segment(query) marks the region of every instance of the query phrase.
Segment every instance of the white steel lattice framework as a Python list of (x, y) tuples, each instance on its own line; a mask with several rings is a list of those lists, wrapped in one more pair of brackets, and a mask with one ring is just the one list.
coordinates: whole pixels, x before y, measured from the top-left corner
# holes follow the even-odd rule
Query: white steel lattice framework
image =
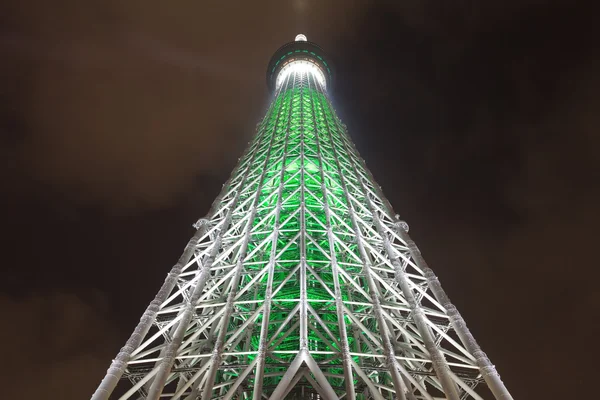
[(282, 47), (269, 64), (268, 79), (275, 96), (256, 135), (207, 215), (196, 223), (197, 230), (124, 347), (120, 350), (92, 399), (101, 400), (118, 393), (122, 399), (263, 399), (303, 398), (310, 399), (482, 399), (487, 393), (497, 399), (512, 399), (488, 357), (483, 353), (407, 233), (408, 227), (394, 212), (371, 175), (332, 108), (326, 90), (332, 75), (319, 47), (303, 38)]

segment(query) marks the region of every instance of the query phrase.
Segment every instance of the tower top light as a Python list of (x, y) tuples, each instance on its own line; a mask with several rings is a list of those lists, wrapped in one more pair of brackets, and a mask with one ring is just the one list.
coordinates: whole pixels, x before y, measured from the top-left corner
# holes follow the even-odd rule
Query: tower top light
[(332, 79), (332, 70), (331, 65), (324, 52), (318, 45), (308, 40), (304, 34), (298, 34), (294, 41), (286, 43), (275, 52), (271, 59), (267, 68), (267, 85), (272, 92), (278, 88), (285, 74), (292, 70), (300, 69), (314, 72), (317, 76), (320, 83), (329, 90)]

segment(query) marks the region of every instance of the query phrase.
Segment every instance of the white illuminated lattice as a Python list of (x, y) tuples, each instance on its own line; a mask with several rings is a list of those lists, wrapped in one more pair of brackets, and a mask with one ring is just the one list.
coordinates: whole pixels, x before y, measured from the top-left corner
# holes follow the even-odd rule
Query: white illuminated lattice
[(307, 60), (294, 60), (289, 63), (282, 68), (279, 72), (277, 76), (276, 83), (276, 88), (280, 87), (290, 73), (308, 74), (312, 74), (320, 85), (324, 88), (326, 88), (326, 81), (325, 76), (322, 70), (319, 66), (312, 62)]
[(249, 146), (207, 214), (194, 225), (196, 231), (128, 339), (115, 358), (91, 400), (109, 400), (114, 391), (123, 400), (204, 399), (233, 400), (303, 398), (318, 400), (381, 400), (392, 399), (421, 400), (483, 400), (478, 386), (486, 382), (491, 393), (486, 399), (513, 400), (492, 363), (483, 352), (408, 233), (408, 225), (396, 214), (371, 174), (334, 109), (324, 85), (328, 67), (292, 44), (295, 52), (285, 54), (276, 79), (277, 91)]
[(307, 37), (303, 34), (299, 34), (295, 37), (295, 41), (307, 41)]

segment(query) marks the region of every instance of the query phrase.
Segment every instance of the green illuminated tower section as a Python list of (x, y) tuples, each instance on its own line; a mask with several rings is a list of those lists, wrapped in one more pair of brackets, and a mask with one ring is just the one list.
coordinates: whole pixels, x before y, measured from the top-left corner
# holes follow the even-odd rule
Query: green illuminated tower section
[(398, 218), (371, 175), (331, 105), (327, 89), (331, 86), (331, 68), (320, 48), (301, 35), (277, 51), (268, 66), (267, 81), (274, 97), (257, 133), (207, 215), (195, 224), (197, 230), (125, 346), (121, 349), (92, 398), (175, 399), (440, 399), (512, 399), (495, 369), (476, 342), (407, 233), (409, 226)]

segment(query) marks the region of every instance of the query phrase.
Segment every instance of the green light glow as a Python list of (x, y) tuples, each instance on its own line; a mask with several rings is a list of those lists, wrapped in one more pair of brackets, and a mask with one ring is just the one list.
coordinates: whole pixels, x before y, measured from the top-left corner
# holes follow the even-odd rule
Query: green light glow
[[(288, 83), (277, 95), (261, 126), (256, 140), (262, 143), (272, 142), (270, 153), (266, 152), (254, 160), (255, 164), (267, 163), (257, 210), (253, 225), (255, 230), (248, 249), (247, 271), (260, 271), (269, 260), (272, 252), (279, 254), (273, 277), (273, 299), (268, 332), (273, 334), (298, 302), (300, 291), (298, 265), (300, 261), (300, 242), (298, 236), (300, 228), (300, 190), (304, 189), (306, 233), (312, 239), (306, 241), (307, 283), (308, 302), (326, 325), (322, 327), (309, 317), (308, 346), (309, 351), (327, 350), (329, 354), (312, 353), (316, 363), (332, 364), (327, 370), (332, 376), (329, 381), (333, 387), (343, 387), (343, 369), (337, 360), (333, 363), (331, 351), (340, 351), (340, 341), (334, 296), (334, 281), (328, 254), (336, 253), (338, 263), (346, 263), (344, 270), (350, 274), (360, 274), (363, 267), (355, 262), (360, 259), (350, 222), (336, 218), (331, 218), (331, 226), (338, 236), (346, 239), (346, 248), (337, 245), (332, 249), (326, 233), (326, 219), (323, 207), (325, 197), (321, 186), (323, 182), (327, 192), (326, 201), (337, 217), (349, 213), (346, 202), (332, 149), (337, 147), (341, 164), (349, 165), (342, 137), (341, 124), (335, 115), (325, 94), (316, 88), (305, 84), (293, 87)], [(276, 364), (293, 360), (300, 345), (300, 328), (293, 321), (274, 338), (275, 345), (270, 347), (266, 362), (268, 367), (262, 388), (275, 387), (281, 378), (274, 373), (281, 370)], [(273, 212), (277, 203), (277, 192), (282, 184), (282, 207), (276, 222)], [(252, 296), (257, 301), (247, 311), (260, 306), (264, 300), (265, 290), (257, 290)], [(252, 337), (251, 348), (238, 348), (239, 351), (256, 352), (259, 347), (259, 333)], [(368, 347), (356, 348), (354, 337), (347, 337), (352, 351), (357, 352), (369, 351)], [(268, 240), (276, 225), (280, 228), (277, 240), (273, 242)], [(247, 285), (254, 276), (250, 273), (242, 278), (240, 287)], [(265, 273), (259, 282), (266, 288), (268, 277)], [(232, 379), (227, 373), (223, 373), (221, 380)], [(256, 357), (253, 353), (247, 356), (249, 363)], [(343, 301), (348, 300), (347, 291), (342, 294)], [(350, 326), (351, 320), (346, 316), (346, 323)], [(324, 182), (319, 172), (324, 171)], [(328, 339), (334, 334), (335, 341)], [(342, 288), (348, 285), (341, 281)]]

